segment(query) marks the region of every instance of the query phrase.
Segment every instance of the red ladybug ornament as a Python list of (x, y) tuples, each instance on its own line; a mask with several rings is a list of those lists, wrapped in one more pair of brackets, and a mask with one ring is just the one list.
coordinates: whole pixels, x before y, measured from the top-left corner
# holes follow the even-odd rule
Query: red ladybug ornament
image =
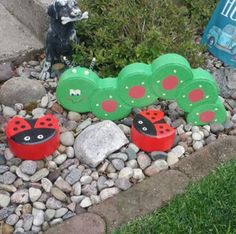
[(58, 120), (52, 115), (49, 114), (44, 116), (37, 119), (26, 119), (19, 117), (15, 117), (9, 121), (7, 125), (6, 130), (7, 141), (10, 148), (14, 155), (22, 159), (29, 160), (40, 160), (52, 154), (56, 150), (60, 143), (59, 138), (60, 138), (59, 125)]
[(165, 123), (164, 119), (164, 113), (160, 111), (156, 110), (147, 110), (149, 111), (144, 111), (137, 114), (133, 122), (131, 133), (131, 139), (138, 147), (144, 151), (148, 152), (157, 151), (166, 151), (170, 149), (173, 145), (176, 131), (171, 127)]

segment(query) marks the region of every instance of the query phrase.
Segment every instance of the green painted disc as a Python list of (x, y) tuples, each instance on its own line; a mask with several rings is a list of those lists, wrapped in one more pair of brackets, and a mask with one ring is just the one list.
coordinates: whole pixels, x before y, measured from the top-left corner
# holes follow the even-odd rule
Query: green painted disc
[(189, 112), (197, 106), (200, 105), (207, 103), (215, 103), (218, 98), (218, 90), (215, 82), (211, 76), (208, 72), (201, 69), (195, 69), (197, 70), (193, 70), (193, 73), (194, 77), (192, 81), (188, 82), (182, 86), (181, 90), (179, 90), (178, 96), (177, 98), (178, 106), (184, 110), (185, 112)]
[(69, 69), (61, 75), (56, 92), (56, 96), (59, 103), (65, 108), (72, 111), (84, 113), (85, 112), (91, 111), (90, 101), (89, 98), (98, 88), (99, 77), (95, 73), (88, 69), (80, 67)]
[(91, 105), (92, 111), (94, 115), (101, 119), (116, 120), (122, 119), (123, 118), (127, 116), (131, 111), (131, 107), (125, 104), (121, 98), (120, 97), (120, 93), (117, 87), (117, 81), (119, 81), (115, 78), (104, 78), (106, 79), (101, 79), (99, 83), (99, 89), (95, 91), (92, 97), (91, 98)]
[(129, 65), (122, 69), (118, 76), (118, 84), (119, 94), (123, 101), (130, 106), (135, 107), (143, 107), (151, 104), (154, 103), (157, 98), (150, 88), (150, 80), (152, 72), (151, 70), (151, 66), (149, 65), (144, 64), (140, 63), (135, 63), (130, 65)]
[(193, 79), (193, 75), (191, 69), (191, 68), (187, 60), (183, 57), (179, 55), (175, 54), (166, 54), (168, 55), (163, 55), (157, 59), (152, 63), (152, 71), (153, 73), (151, 79), (151, 86), (156, 96), (168, 100), (176, 99), (176, 97), (179, 92), (180, 91), (183, 84)]
[(204, 125), (212, 123), (224, 123), (226, 119), (226, 111), (222, 103), (219, 99), (213, 104), (205, 104), (198, 106), (195, 108), (188, 114), (187, 119), (188, 123), (195, 125)]

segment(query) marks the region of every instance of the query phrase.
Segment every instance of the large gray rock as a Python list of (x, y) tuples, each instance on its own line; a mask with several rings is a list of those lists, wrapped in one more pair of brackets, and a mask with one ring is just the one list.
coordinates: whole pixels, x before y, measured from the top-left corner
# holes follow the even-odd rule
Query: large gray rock
[(7, 106), (14, 106), (15, 103), (21, 103), (25, 105), (38, 100), (42, 98), (46, 93), (46, 91), (42, 84), (39, 81), (26, 78), (16, 77), (17, 78), (12, 78), (5, 82), (1, 88), (0, 91), (0, 104), (3, 104)]
[(88, 127), (79, 135), (77, 137), (74, 144), (75, 155), (81, 162), (86, 164), (92, 167), (96, 167), (100, 163), (107, 157), (112, 153), (118, 150), (123, 146), (128, 143), (128, 140), (124, 134), (118, 126), (111, 121), (107, 120), (102, 122), (101, 122)]

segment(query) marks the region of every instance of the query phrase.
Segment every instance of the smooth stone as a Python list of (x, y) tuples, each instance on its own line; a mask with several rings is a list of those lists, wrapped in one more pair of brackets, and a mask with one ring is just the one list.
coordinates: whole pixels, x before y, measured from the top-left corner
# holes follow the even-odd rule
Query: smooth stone
[(5, 224), (2, 225), (2, 231), (1, 229), (2, 234), (12, 234), (14, 231), (17, 232), (17, 229), (14, 230), (14, 229), (15, 228), (10, 225), (5, 223)]
[(9, 170), (9, 166), (4, 165), (0, 165), (0, 174), (2, 174)]
[(125, 167), (124, 161), (120, 159), (114, 159), (113, 158), (112, 163), (115, 169), (119, 171)]
[(19, 219), (18, 215), (14, 214), (11, 214), (11, 216), (10, 214), (6, 220), (6, 223), (12, 226), (13, 226), (17, 223)]
[(92, 124), (92, 122), (90, 118), (87, 119), (78, 125), (78, 126), (76, 130), (76, 132), (80, 133), (80, 132)]
[(15, 228), (18, 228), (23, 227), (23, 219), (19, 219), (17, 223), (15, 224)]
[(24, 204), (29, 202), (29, 194), (28, 190), (24, 189), (19, 189), (21, 190), (18, 190), (14, 193), (13, 194), (11, 197), (11, 202), (14, 203), (20, 204)]
[(119, 193), (120, 191), (120, 189), (116, 187), (112, 187), (114, 188), (107, 188), (102, 190), (100, 194), (101, 200), (103, 201)]
[(2, 86), (0, 90), (0, 103), (1, 103), (7, 106), (14, 106), (15, 103), (21, 103), (25, 105), (26, 105), (41, 99), (45, 94), (46, 96), (46, 91), (42, 84), (38, 81), (36, 80), (18, 77), (16, 78), (12, 78), (5, 82)]
[(81, 184), (82, 183), (78, 182), (74, 184), (72, 188), (73, 189), (73, 193), (76, 197), (77, 196), (81, 195), (81, 190), (82, 192), (81, 188)]
[(213, 142), (217, 139), (215, 135), (211, 134), (213, 135), (210, 135), (207, 139), (206, 137), (205, 142), (207, 145), (212, 143)]
[(68, 199), (66, 194), (62, 191), (56, 187), (52, 187), (51, 192), (52, 195), (57, 199), (63, 202), (66, 202)]
[(86, 196), (97, 195), (97, 185), (95, 181), (94, 183), (90, 184), (88, 184), (82, 187), (82, 194)]
[(33, 175), (30, 177), (31, 182), (37, 182), (48, 175), (49, 174), (49, 170), (45, 168), (42, 169), (38, 171)]
[(224, 130), (224, 126), (223, 125), (218, 123), (213, 123), (215, 124), (210, 124), (210, 128), (212, 133), (216, 133), (220, 132)]
[(70, 120), (75, 121), (80, 121), (81, 119), (81, 114), (80, 114), (76, 112), (69, 111), (67, 118)]
[(119, 124), (118, 127), (122, 130), (124, 134), (128, 136), (129, 134), (130, 136), (131, 128), (123, 124)]
[(46, 108), (47, 107), (49, 102), (49, 98), (48, 95), (45, 95), (41, 100), (41, 104), (40, 104), (42, 108)]
[(139, 181), (139, 182), (145, 179), (145, 175), (144, 175), (142, 170), (138, 168), (139, 169), (133, 169), (133, 178)]
[(17, 168), (16, 171), (17, 176), (23, 180), (26, 181), (30, 181), (30, 176), (22, 172), (20, 168)]
[(76, 203), (80, 203), (85, 197), (84, 195), (79, 195), (81, 196), (73, 196), (71, 197), (71, 201)]
[(74, 148), (70, 146), (66, 148), (66, 153), (68, 158), (74, 158), (75, 155)]
[(53, 197), (51, 197), (47, 200), (46, 205), (46, 207), (49, 209), (58, 209), (62, 207), (62, 205), (61, 201), (58, 200)]
[(40, 202), (34, 202), (33, 205), (33, 207), (37, 209), (44, 210), (46, 209), (46, 205), (44, 203)]
[(109, 187), (104, 183), (108, 180), (107, 179), (105, 176), (100, 176), (98, 179), (97, 184), (98, 190), (101, 191), (103, 189)]
[(200, 141), (196, 141), (193, 145), (194, 150), (198, 150), (202, 148), (204, 146), (202, 142)]
[(33, 224), (34, 218), (34, 216), (30, 214), (27, 214), (23, 215), (23, 227), (25, 231), (29, 231), (31, 228)]
[(14, 155), (9, 148), (6, 148), (4, 154), (6, 160), (10, 160), (14, 158)]
[(0, 155), (0, 165), (4, 166), (5, 164), (6, 166), (6, 160), (4, 156), (2, 155)]
[(56, 209), (55, 218), (60, 218), (65, 215), (68, 211), (68, 209), (63, 207), (64, 208), (61, 208), (57, 210)]
[(8, 192), (12, 192), (13, 193), (17, 191), (16, 187), (12, 185), (10, 185), (0, 184), (0, 189), (1, 189)]
[(128, 158), (127, 154), (123, 153), (113, 153), (115, 154), (111, 154), (108, 158), (109, 160), (118, 159), (119, 159), (125, 162), (126, 160), (127, 162)]
[(55, 158), (54, 157), (54, 162), (58, 165), (60, 165), (66, 161), (67, 157), (67, 155), (66, 154), (62, 154), (60, 155)]
[(1, 209), (0, 210), (0, 220), (6, 219), (9, 215), (13, 214), (16, 208), (16, 207), (12, 205)]
[(70, 219), (70, 218), (75, 216), (76, 214), (70, 211), (69, 211), (61, 218), (64, 220)]
[(62, 218), (58, 218), (53, 220), (50, 222), (51, 227), (52, 226), (53, 226), (61, 224), (63, 221), (63, 219)]
[(67, 159), (64, 163), (60, 165), (60, 169), (63, 170), (69, 168), (71, 165), (76, 166), (74, 165), (79, 164), (78, 159)]
[(31, 202), (36, 202), (40, 197), (42, 193), (40, 189), (34, 188), (30, 187), (32, 188), (29, 188), (29, 195)]
[(72, 188), (70, 184), (63, 179), (62, 177), (57, 177), (59, 178), (55, 181), (54, 185), (60, 189), (64, 192), (68, 193), (71, 192)]
[(81, 202), (80, 205), (82, 208), (86, 208), (92, 205), (91, 199), (89, 197), (85, 197)]
[(35, 208), (33, 208), (32, 213), (34, 218), (33, 219), (33, 225), (38, 226), (42, 225), (44, 221), (44, 212), (41, 210), (39, 210)]
[(166, 160), (167, 158), (167, 153), (166, 152), (158, 151), (153, 151), (153, 153), (152, 151), (150, 155), (153, 161), (155, 161), (161, 159)]
[(23, 205), (22, 206), (22, 214), (31, 214), (32, 212), (32, 207), (30, 203), (28, 203)]
[(119, 178), (125, 178), (130, 179), (133, 175), (133, 169), (129, 167), (126, 167), (122, 169), (119, 173)]
[(53, 183), (56, 181), (59, 176), (61, 176), (61, 169), (56, 169), (52, 171), (51, 171), (48, 176), (48, 179)]
[(144, 153), (142, 153), (138, 155), (137, 160), (138, 163), (141, 169), (143, 170), (149, 166), (151, 165), (151, 161), (150, 157), (146, 154)]
[(50, 180), (46, 178), (42, 178), (41, 183), (44, 190), (49, 193), (51, 190), (52, 186), (53, 186), (51, 181)]
[(129, 167), (133, 169), (138, 168), (138, 164), (137, 160), (133, 159), (126, 162), (126, 167)]
[(192, 137), (194, 141), (198, 141), (202, 140), (202, 136), (201, 135), (199, 132), (194, 132), (192, 135)]
[(229, 129), (233, 128), (234, 123), (229, 119), (227, 119), (224, 124), (225, 125), (223, 125), (225, 130), (229, 130)]
[(92, 179), (97, 181), (99, 177), (99, 173), (97, 171), (93, 171), (95, 172), (92, 172), (90, 176), (92, 177)]
[(156, 160), (158, 161), (154, 161), (150, 167), (146, 168), (144, 172), (146, 174), (144, 175), (150, 176), (154, 175), (164, 170), (167, 170), (168, 169), (168, 165), (166, 161), (164, 160)]
[(178, 155), (174, 154), (176, 153), (170, 152), (168, 154), (167, 160), (168, 166), (171, 166), (175, 164), (179, 161), (179, 159)]
[(75, 154), (78, 159), (83, 163), (88, 165), (92, 167), (96, 167), (107, 157), (114, 152), (118, 150), (123, 146), (128, 143), (128, 140), (124, 134), (116, 124), (108, 120), (106, 120), (99, 123), (92, 125), (88, 127), (80, 134), (77, 137), (74, 144)]
[(65, 180), (71, 185), (72, 185), (77, 182), (78, 182), (81, 176), (81, 171), (77, 168), (73, 168), (75, 169), (72, 169), (66, 177)]
[(41, 226), (37, 226), (33, 225), (31, 229), (33, 233), (35, 233), (39, 234), (41, 230)]
[(7, 117), (11, 117), (15, 116), (17, 112), (12, 108), (7, 106), (4, 106), (3, 109), (2, 114), (3, 112), (3, 116)]
[(89, 184), (91, 183), (93, 179), (91, 178), (93, 177), (89, 176), (85, 175), (86, 176), (82, 176), (80, 179), (80, 181), (82, 185)]
[(171, 152), (172, 152), (180, 158), (182, 155), (183, 157), (183, 155), (185, 152), (185, 148), (182, 146), (179, 145), (177, 146), (173, 148), (172, 148)]
[(122, 178), (118, 178), (115, 182), (115, 186), (121, 189), (121, 190), (125, 190), (129, 189), (132, 185), (129, 180), (130, 179)]
[(67, 146), (72, 146), (74, 143), (74, 136), (73, 132), (65, 132), (61, 134), (60, 137), (60, 141), (62, 145)]
[(48, 221), (49, 221), (55, 217), (56, 211), (53, 209), (47, 209), (45, 212), (45, 214), (46, 218), (44, 218)]
[(101, 200), (100, 196), (96, 195), (93, 195), (90, 197), (92, 204), (97, 204), (101, 202)]
[(134, 149), (130, 148), (127, 148), (125, 151), (125, 152), (128, 156), (129, 161), (130, 160), (133, 160), (137, 158), (137, 155)]
[(37, 168), (37, 163), (34, 161), (28, 160), (26, 160), (22, 162), (20, 166), (21, 171), (26, 174), (28, 175), (32, 175), (36, 172)]
[(10, 203), (10, 196), (6, 194), (0, 194), (0, 207), (4, 207), (3, 208), (8, 206)]

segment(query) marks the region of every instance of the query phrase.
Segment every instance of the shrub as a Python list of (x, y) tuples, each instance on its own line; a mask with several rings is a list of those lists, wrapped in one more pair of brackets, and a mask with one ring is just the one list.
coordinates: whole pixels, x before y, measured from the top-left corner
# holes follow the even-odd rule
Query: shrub
[(88, 67), (93, 57), (96, 57), (97, 62), (96, 69), (100, 76), (116, 76), (123, 67), (134, 62), (140, 62), (149, 63), (162, 54), (167, 53), (178, 53), (184, 56), (190, 61), (191, 65), (196, 67), (201, 65), (204, 61), (202, 54), (205, 48), (196, 43), (194, 39), (197, 29), (203, 27), (209, 19), (215, 5), (216, 0), (197, 0), (193, 1), (189, 0), (129, 0), (79, 0), (79, 6), (84, 10), (89, 10), (89, 19), (85, 22), (78, 22), (76, 26), (78, 35), (80, 39), (80, 44), (75, 45), (74, 61), (79, 65)]

